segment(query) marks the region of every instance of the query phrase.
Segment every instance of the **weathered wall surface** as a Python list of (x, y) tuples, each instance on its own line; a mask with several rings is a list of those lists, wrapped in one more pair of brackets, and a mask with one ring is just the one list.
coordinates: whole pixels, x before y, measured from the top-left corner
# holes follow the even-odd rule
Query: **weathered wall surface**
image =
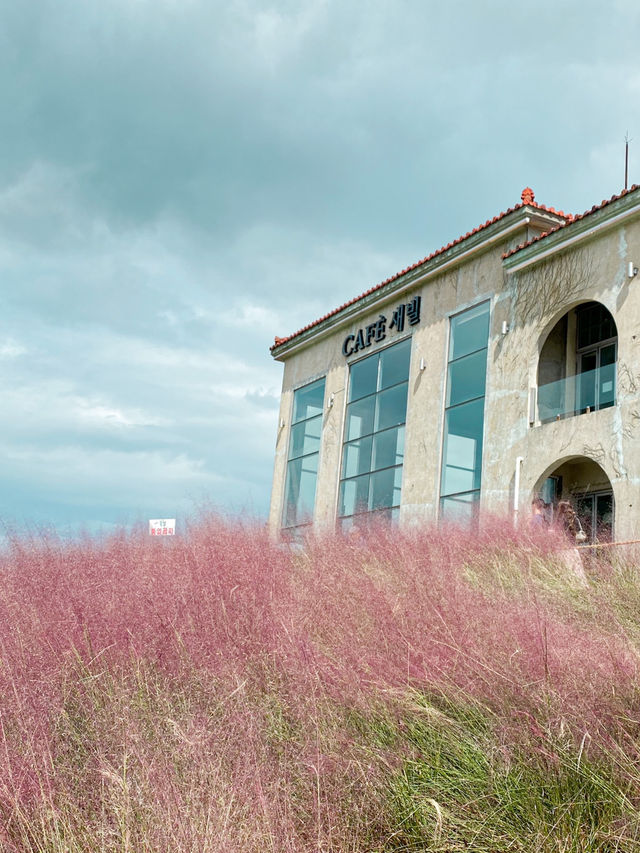
[[(319, 527), (334, 525), (336, 515), (349, 363), (402, 339), (405, 335), (388, 333), (386, 339), (349, 358), (341, 352), (345, 336), (377, 320), (381, 312), (390, 317), (396, 305), (421, 295), (421, 324), (407, 328), (413, 335), (403, 476), (401, 520), (406, 523), (437, 518), (449, 323), (450, 316), (485, 300), (492, 301), (488, 357), (482, 490), (482, 507), (502, 515), (513, 510), (516, 461), (522, 456), (520, 487), (517, 502), (522, 514), (528, 514), (530, 500), (548, 474), (579, 456), (596, 461), (606, 475), (602, 482), (589, 484), (595, 489), (613, 487), (616, 507), (616, 538), (640, 537), (640, 278), (627, 278), (628, 261), (640, 264), (640, 219), (620, 225), (516, 273), (505, 274), (501, 253), (527, 238), (523, 231), (416, 287), (393, 296), (286, 358), (280, 417), (285, 426), (278, 428), (270, 525), (277, 532), (281, 521), (293, 390), (326, 375), (325, 411), (314, 519)], [(574, 306), (593, 299), (607, 306), (618, 328), (617, 406), (548, 423), (530, 422), (530, 392), (537, 387), (539, 357), (543, 344), (561, 317)], [(570, 376), (576, 366), (566, 365)], [(503, 335), (503, 321), (510, 329)]]
[[(584, 457), (596, 461), (608, 478), (588, 483), (590, 490), (613, 488), (616, 510), (616, 539), (640, 536), (638, 488), (640, 479), (640, 278), (627, 278), (628, 262), (640, 259), (640, 221), (611, 229), (551, 261), (507, 277), (501, 300), (510, 307), (511, 331), (505, 336), (492, 339), (485, 429), (486, 441), (483, 477), (483, 505), (499, 513), (513, 505), (516, 459), (523, 457), (518, 504), (527, 513), (529, 502), (545, 478), (566, 460)], [(617, 406), (546, 423), (529, 425), (529, 389), (536, 389), (539, 352), (556, 323), (573, 306), (590, 300), (601, 302), (612, 313), (618, 330)]]
[[(313, 344), (303, 348), (285, 361), (279, 423), (285, 423), (278, 430), (270, 520), (271, 529), (275, 532), (280, 527), (284, 497), (286, 465), (294, 390), (322, 376), (326, 376), (324, 424), (320, 456), (314, 520), (318, 528), (334, 525), (336, 517), (349, 364), (403, 339), (409, 334), (413, 337), (410, 369), (402, 495), (401, 521), (434, 520), (437, 516), (449, 322), (450, 316), (485, 300), (495, 301), (496, 288), (501, 287), (503, 280), (501, 254), (510, 244), (504, 242), (454, 269), (435, 277), (427, 283), (394, 295)], [(350, 357), (345, 357), (342, 350), (345, 337), (376, 321), (382, 312), (390, 319), (396, 305), (411, 301), (415, 295), (421, 296), (421, 322), (413, 327), (406, 325), (403, 334), (388, 332), (385, 339)], [(525, 236), (524, 228), (510, 243), (515, 244)], [(333, 405), (327, 406), (333, 394)], [(424, 359), (424, 369), (419, 368)]]

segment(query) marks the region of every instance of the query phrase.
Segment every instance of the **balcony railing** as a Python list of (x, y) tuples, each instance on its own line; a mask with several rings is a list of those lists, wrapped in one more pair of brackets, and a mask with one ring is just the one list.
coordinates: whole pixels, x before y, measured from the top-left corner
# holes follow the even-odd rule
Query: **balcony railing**
[(615, 380), (616, 376), (616, 362), (560, 380), (539, 386), (538, 391), (538, 417), (541, 422), (557, 420), (613, 406), (616, 398)]

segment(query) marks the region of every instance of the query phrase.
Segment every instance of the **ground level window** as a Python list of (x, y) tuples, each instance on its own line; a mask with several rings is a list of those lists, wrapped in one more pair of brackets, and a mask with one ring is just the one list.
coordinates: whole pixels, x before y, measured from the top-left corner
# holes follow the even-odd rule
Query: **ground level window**
[(365, 523), (364, 515), (384, 519), (394, 518), (393, 509), (400, 506), (411, 339), (407, 339), (351, 365), (343, 450), (338, 512), (342, 529), (348, 529), (357, 523)]
[(594, 544), (612, 542), (614, 533), (613, 527), (614, 511), (614, 501), (612, 492), (602, 492), (604, 493), (585, 494), (576, 497), (576, 511), (587, 538), (587, 542)]
[(283, 528), (291, 529), (312, 522), (314, 508), (322, 427), (325, 378), (298, 389), (294, 393), (292, 424), (290, 433), (283, 516)]
[(448, 520), (463, 523), (471, 520), (475, 513), (480, 496), (483, 442), (486, 374), (489, 322), (489, 303), (485, 302), (451, 318), (443, 449), (440, 494), (440, 516)]

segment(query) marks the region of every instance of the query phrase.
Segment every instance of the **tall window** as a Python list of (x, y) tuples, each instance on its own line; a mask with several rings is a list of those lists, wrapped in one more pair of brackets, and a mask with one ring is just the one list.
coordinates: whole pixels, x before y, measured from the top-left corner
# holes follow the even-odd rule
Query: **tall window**
[(288, 455), (283, 522), (283, 527), (289, 528), (312, 522), (314, 508), (322, 425), (325, 378), (294, 391), (293, 414)]
[(471, 517), (480, 496), (484, 417), (484, 406), (489, 323), (489, 304), (488, 301), (452, 318), (451, 323), (447, 383), (441, 488), (441, 517), (460, 520)]
[(617, 349), (617, 332), (613, 318), (607, 309), (596, 301), (577, 308), (577, 346), (579, 379), (577, 409), (580, 413), (612, 406), (615, 402), (615, 388)]
[(394, 517), (400, 505), (411, 339), (407, 339), (351, 365), (339, 501), (339, 515), (345, 528), (357, 523), (359, 515), (375, 512), (384, 517)]
[(543, 423), (614, 406), (616, 401), (617, 334), (614, 318), (605, 306), (596, 302), (588, 302), (570, 310), (560, 319), (549, 333), (541, 350), (538, 368), (538, 418)]

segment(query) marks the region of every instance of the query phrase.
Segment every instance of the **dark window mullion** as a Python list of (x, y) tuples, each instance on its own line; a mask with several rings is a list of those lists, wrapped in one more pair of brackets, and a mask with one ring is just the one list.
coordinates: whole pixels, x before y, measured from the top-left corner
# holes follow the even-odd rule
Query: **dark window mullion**
[[(367, 505), (372, 502), (373, 476), (388, 471), (402, 469), (403, 461), (397, 464), (387, 465), (377, 468), (373, 468), (373, 443), (377, 436), (406, 426), (406, 409), (408, 401), (409, 379), (409, 363), (403, 364), (401, 373), (391, 373), (389, 377), (401, 375), (400, 379), (382, 387), (383, 375), (383, 356), (388, 349), (367, 357), (376, 360), (376, 391), (348, 401), (346, 412), (346, 420), (348, 425), (354, 404), (362, 404), (365, 400), (373, 410), (373, 421), (371, 430), (344, 441), (342, 455), (342, 475), (339, 481), (340, 494), (344, 496), (344, 491), (349, 484), (361, 482), (364, 484), (364, 478), (368, 476), (367, 487)], [(403, 419), (394, 423), (385, 423), (382, 429), (378, 428), (381, 395), (405, 386), (404, 415)], [(372, 454), (367, 469), (348, 477), (344, 476), (346, 454), (345, 450), (351, 446), (356, 447), (362, 440), (370, 440)], [(395, 508), (394, 504), (390, 507), (377, 507), (373, 509), (363, 509), (359, 512), (340, 515), (343, 519), (351, 518), (357, 515), (363, 515)], [(391, 414), (394, 410), (393, 398), (389, 403)], [(372, 406), (370, 398), (374, 398)], [(405, 338), (401, 343), (407, 343)], [(394, 458), (389, 453), (388, 458)], [(339, 498), (342, 504), (343, 498)]]
[(458, 498), (465, 495), (469, 495), (480, 494), (481, 489), (475, 489), (473, 490), (469, 490), (447, 494), (441, 495), (441, 500), (446, 499), (454, 498)]
[[(385, 427), (381, 429), (361, 434), (356, 438), (347, 440), (343, 442), (343, 448), (353, 444), (363, 439), (376, 436), (382, 434), (391, 430), (399, 428), (406, 425), (406, 415), (405, 420)], [(448, 408), (453, 408), (465, 404), (463, 403)], [(472, 401), (463, 401), (467, 403)], [(375, 412), (374, 414), (374, 423), (375, 421)], [(479, 399), (478, 397), (473, 399)]]
[(382, 513), (389, 512), (390, 510), (399, 509), (400, 505), (395, 503), (394, 505), (386, 507), (378, 507), (374, 509), (368, 510), (362, 510), (358, 512), (352, 513), (348, 515), (340, 516), (340, 520), (360, 517), (367, 516), (371, 516)]
[(297, 455), (289, 458), (288, 462), (291, 462), (300, 460), (310, 458), (314, 456), (319, 456), (319, 450), (316, 450), (309, 453)]
[(486, 397), (486, 393), (472, 398), (464, 400), (458, 403), (456, 403), (450, 406), (446, 407), (445, 412), (448, 412), (452, 410), (460, 407), (466, 404), (477, 401)]
[(595, 344), (587, 345), (576, 349), (576, 353), (579, 355), (587, 354), (593, 351), (599, 350), (601, 348), (613, 344), (617, 344), (618, 340), (617, 334), (616, 336), (600, 341)]
[(406, 384), (408, 387), (408, 379), (404, 379), (391, 385), (385, 386), (384, 388), (363, 396), (357, 398), (353, 400), (349, 400), (347, 404), (347, 413), (350, 407), (357, 403), (360, 403), (364, 400), (375, 397), (389, 390), (398, 387), (399, 385)]
[(483, 351), (488, 350), (488, 346), (484, 346), (475, 350), (457, 357), (453, 358), (448, 361), (448, 365), (454, 364), (460, 361)]
[(385, 471), (402, 467), (402, 462), (397, 464), (384, 466), (380, 468), (370, 469), (367, 471), (360, 474), (349, 476), (351, 477), (342, 477), (340, 480), (340, 484), (354, 480), (355, 480), (361, 477), (368, 476), (375, 473), (379, 473)]
[(299, 426), (299, 425), (316, 419), (320, 419), (323, 417), (323, 413), (319, 413), (310, 416), (291, 423), (291, 427)]
[(375, 429), (374, 431), (361, 434), (356, 438), (351, 439), (343, 443), (343, 449), (347, 446), (355, 443), (364, 439), (374, 436), (376, 433)]

